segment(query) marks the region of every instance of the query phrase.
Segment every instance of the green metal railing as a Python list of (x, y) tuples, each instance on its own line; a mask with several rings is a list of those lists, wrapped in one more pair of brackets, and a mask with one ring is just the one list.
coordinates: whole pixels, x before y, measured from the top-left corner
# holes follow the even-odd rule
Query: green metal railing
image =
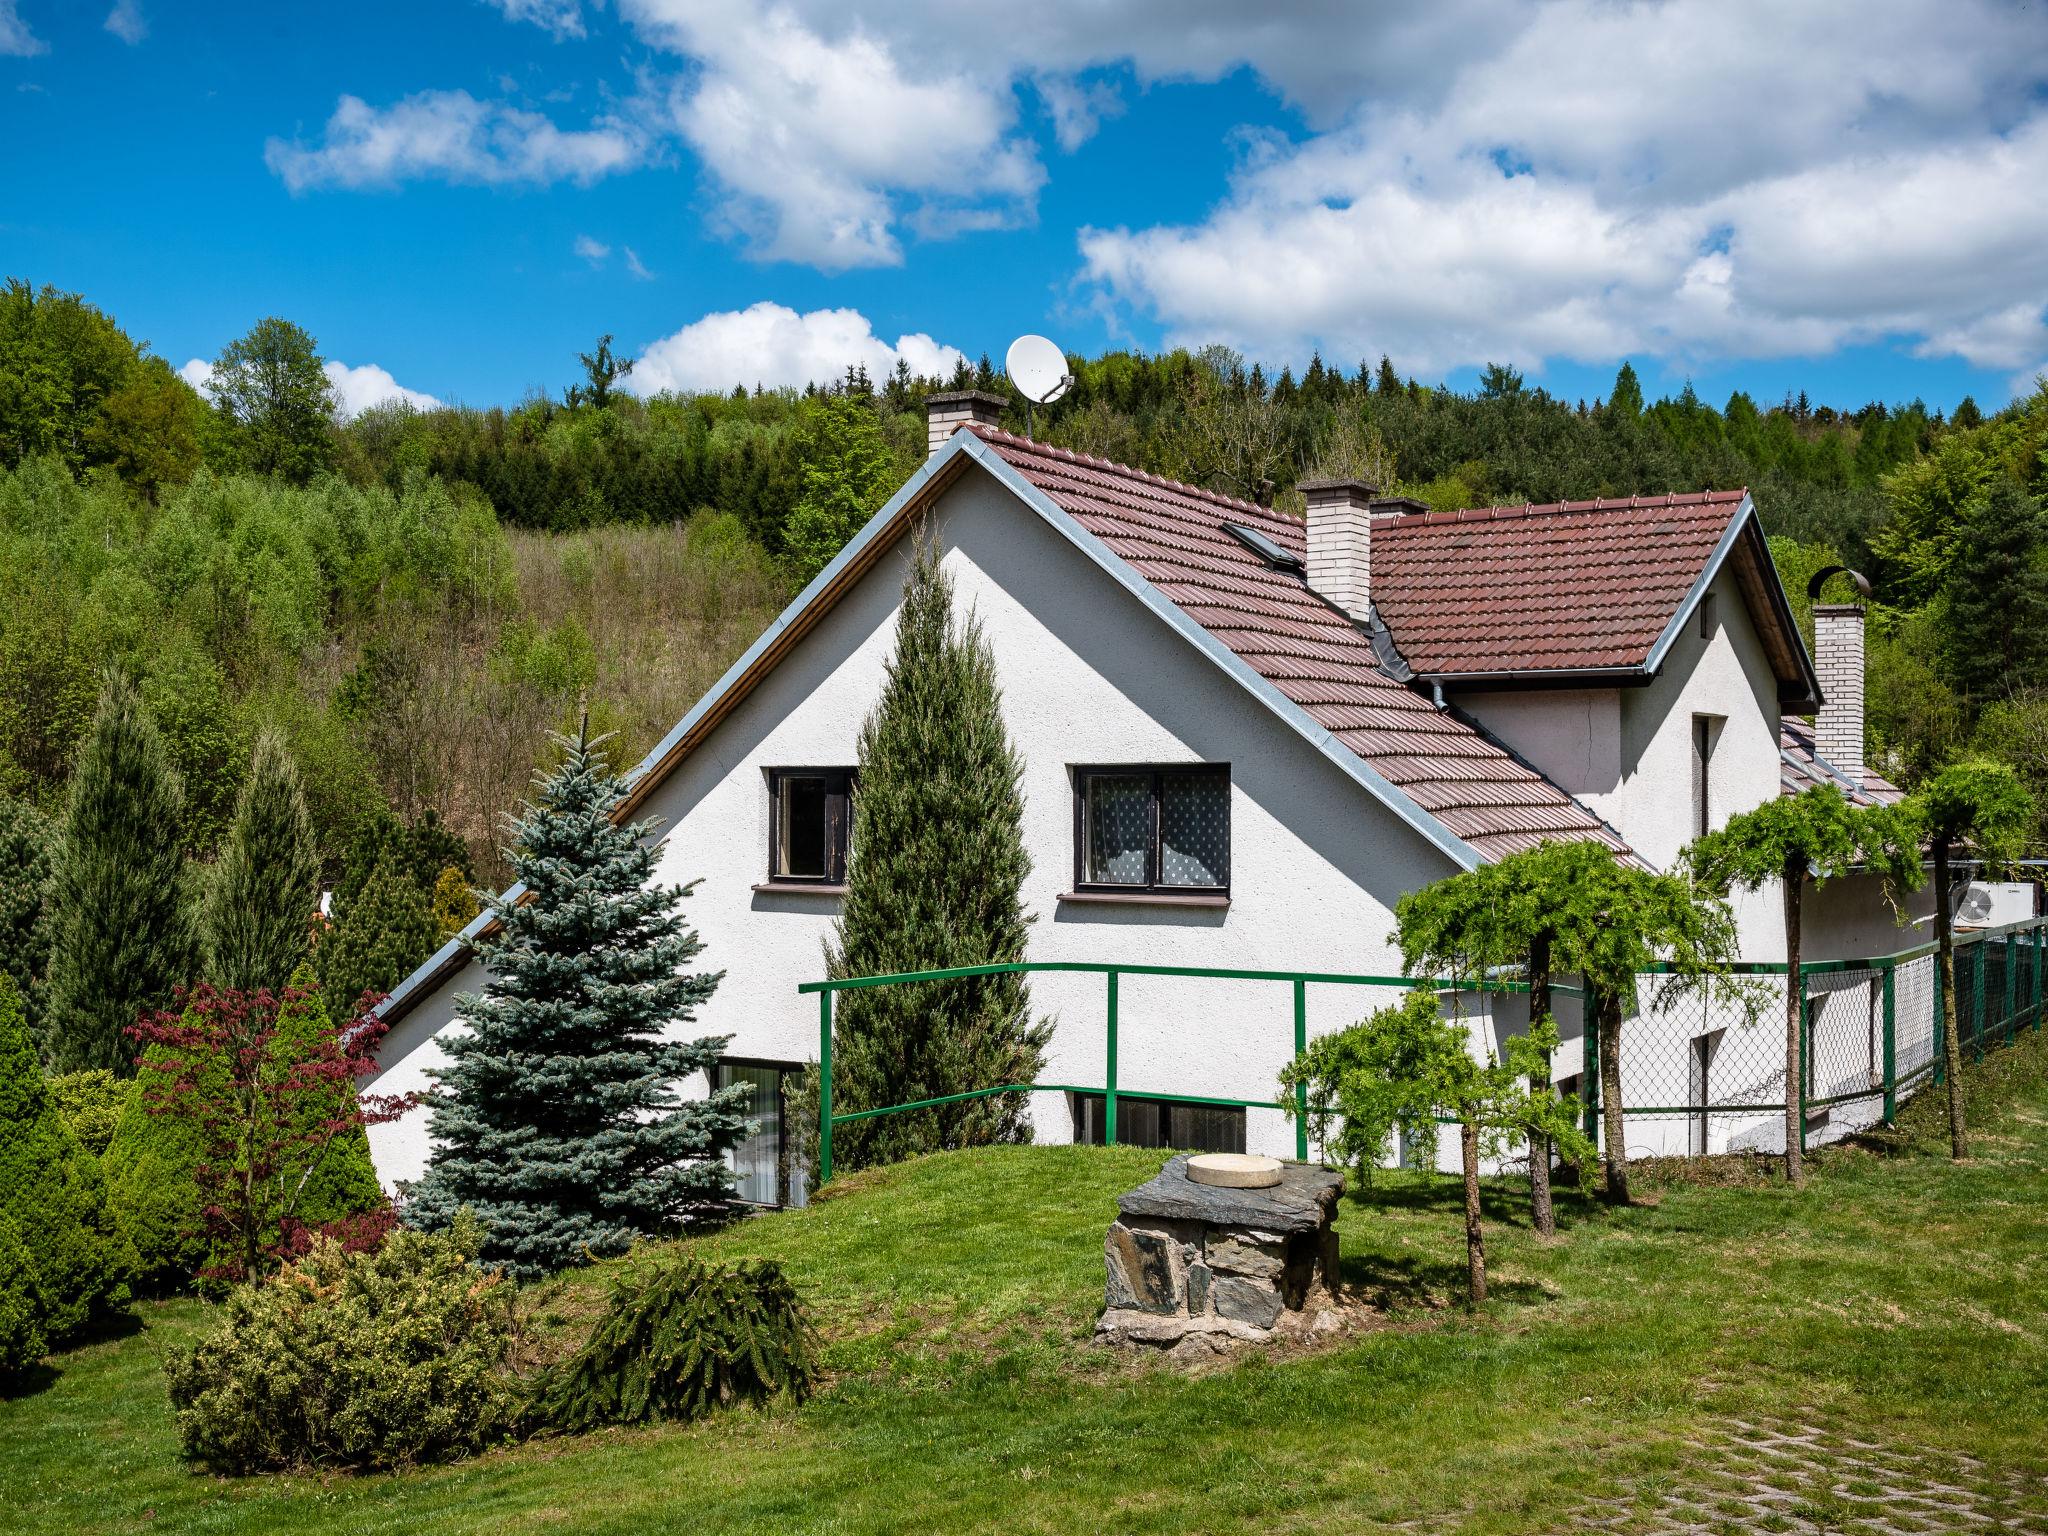
[[(1119, 979), (1125, 975), (1287, 983), (1292, 988), (1293, 1048), (1297, 1056), (1307, 1047), (1307, 989), (1310, 984), (1407, 990), (1419, 984), (1411, 978), (1340, 973), (1052, 961), (1006, 963), (800, 983), (799, 992), (819, 996), (819, 1184), (832, 1177), (833, 1128), (850, 1122), (1016, 1092), (1102, 1093), (1104, 1143), (1117, 1144), (1119, 1097), (1127, 1095), (1168, 1103), (1223, 1108), (1273, 1108), (1274, 1098), (1243, 1099), (1131, 1089), (1120, 1084), (1118, 1066)], [(1010, 1084), (900, 1104), (841, 1113), (833, 1110), (832, 1069), (834, 997), (841, 992), (875, 987), (1017, 973), (1074, 973), (1103, 975), (1106, 985), (1104, 1080), (1100, 1086), (1047, 1083)], [(1309, 1152), (1306, 1086), (1296, 1085), (1296, 1158), (1306, 1161)], [(1486, 991), (1527, 991), (1524, 983), (1490, 983)], [(1451, 982), (1433, 982), (1439, 989), (1452, 989)]]
[[(1482, 985), (1384, 975), (1061, 961), (1007, 963), (814, 981), (800, 984), (798, 991), (819, 998), (819, 1183), (831, 1179), (835, 1126), (1010, 1093), (1047, 1092), (1102, 1095), (1104, 1142), (1118, 1141), (1118, 1100), (1127, 1095), (1165, 1103), (1236, 1109), (1275, 1108), (1275, 1098), (1234, 1098), (1129, 1088), (1118, 1079), (1119, 978), (1133, 976), (1283, 983), (1292, 989), (1293, 1052), (1298, 1056), (1307, 1046), (1307, 989), (1310, 985), (1407, 989), (1423, 983), (1445, 992), (1527, 993), (1527, 983), (1489, 979)], [(834, 999), (840, 992), (995, 975), (1047, 973), (1094, 974), (1105, 978), (1104, 1080), (1099, 1086), (1044, 1082), (1012, 1083), (891, 1105), (841, 1112), (834, 1109), (833, 1058)], [(1800, 1126), (1811, 1112), (1882, 1095), (1882, 1119), (1894, 1119), (1901, 1095), (1925, 1081), (1940, 1082), (1944, 1069), (1940, 980), (1934, 971), (1925, 1048), (1918, 1032), (1901, 1052), (1898, 978), (1902, 969), (1931, 969), (1935, 945), (1925, 944), (1886, 955), (1803, 963), (1797, 976), (1805, 1001), (1801, 1011)], [(1956, 936), (1959, 1044), (1981, 1058), (1987, 1040), (2000, 1033), (2009, 1044), (2023, 1023), (2039, 1030), (2044, 1020), (2044, 966), (2048, 966), (2048, 918)], [(1836, 1082), (1841, 1072), (1816, 1057), (1816, 1026), (1830, 993), (1808, 991), (1813, 980), (1866, 975), (1873, 999), (1881, 999), (1881, 1034), (1874, 1000), (1870, 1048), (1873, 1083), (1817, 1093), (1816, 1076)], [(1704, 1097), (1700, 1103), (1624, 1104), (1624, 1116), (1758, 1115), (1773, 1099), (1714, 1102)], [(1586, 1008), (1580, 1088), (1587, 1133), (1597, 1137), (1600, 1118), (1597, 1039)], [(1294, 1109), (1296, 1158), (1308, 1159), (1307, 1088), (1297, 1084)], [(1784, 962), (1742, 962), (1735, 971), (1749, 976), (1786, 976)], [(1553, 983), (1553, 993), (1582, 995), (1575, 984)], [(1784, 1104), (1784, 1072), (1780, 1066), (1774, 1103)]]

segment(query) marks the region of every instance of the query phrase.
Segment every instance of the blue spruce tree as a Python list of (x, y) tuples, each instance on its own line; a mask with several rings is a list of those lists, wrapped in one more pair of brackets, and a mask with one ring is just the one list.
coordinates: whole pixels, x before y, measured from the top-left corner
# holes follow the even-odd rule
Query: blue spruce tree
[(528, 1278), (624, 1250), (632, 1243), (729, 1208), (733, 1182), (722, 1156), (745, 1131), (743, 1084), (692, 1102), (680, 1096), (683, 1081), (713, 1066), (728, 1038), (670, 1039), (712, 992), (720, 976), (685, 972), (702, 945), (677, 912), (683, 890), (654, 884), (655, 851), (648, 824), (614, 825), (625, 786), (608, 769), (586, 726), (576, 738), (557, 737), (565, 756), (516, 825), (508, 857), (527, 894), (525, 901), (492, 904), (500, 930), (478, 947), (490, 975), (486, 990), (457, 999), (468, 1032), (446, 1042), (453, 1064), (440, 1075), (430, 1124), (438, 1149), (403, 1209), (408, 1224), (429, 1229), (449, 1227), (462, 1207), (471, 1208), (487, 1233), (483, 1257)]

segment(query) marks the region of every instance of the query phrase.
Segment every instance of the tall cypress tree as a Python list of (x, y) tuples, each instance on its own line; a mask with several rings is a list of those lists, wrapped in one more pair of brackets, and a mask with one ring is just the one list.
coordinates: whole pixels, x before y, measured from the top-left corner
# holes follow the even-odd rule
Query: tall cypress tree
[(240, 796), (226, 843), (207, 892), (204, 933), (209, 977), (217, 987), (246, 991), (266, 989), (279, 994), (306, 955), (320, 886), (313, 830), (294, 761), (277, 736), (266, 731), (257, 742), (251, 772)]
[[(1029, 924), (1020, 893), (1031, 864), (1022, 841), (1021, 763), (1005, 734), (993, 655), (974, 618), (955, 622), (952, 585), (931, 543), (921, 541), (908, 579), (881, 699), (862, 727), (847, 892), (827, 968), (838, 977), (1022, 961)], [(1035, 1080), (1051, 1025), (1032, 1022), (1027, 985), (1018, 973), (844, 992), (840, 994), (834, 1053), (834, 1109), (875, 1107)], [(1023, 1093), (1015, 1093), (856, 1122), (835, 1133), (835, 1161), (849, 1167), (886, 1162), (925, 1151), (1030, 1139)]]
[(440, 946), (439, 930), (427, 897), (396, 852), (386, 851), (356, 895), (344, 905), (337, 898), (335, 920), (320, 941), (314, 958), (322, 994), (337, 1017), (353, 1010), (364, 993), (381, 994), (389, 992)]
[(147, 1011), (160, 1008), (191, 975), (196, 947), (182, 852), (184, 795), (156, 727), (134, 685), (117, 674), (109, 676), (77, 768), (52, 880), (53, 932), (47, 991), (47, 1053), (59, 1072), (101, 1067), (132, 1076), (134, 1051), (124, 1032)]
[(683, 890), (654, 883), (656, 852), (649, 824), (615, 825), (625, 785), (610, 772), (586, 728), (574, 739), (556, 737), (565, 755), (516, 826), (507, 856), (528, 899), (493, 907), (501, 929), (479, 949), (490, 977), (485, 991), (456, 1000), (467, 1031), (445, 1042), (453, 1063), (440, 1077), (430, 1126), (438, 1148), (403, 1210), (408, 1224), (444, 1228), (468, 1205), (487, 1231), (485, 1257), (529, 1277), (623, 1250), (633, 1242), (728, 1208), (733, 1186), (722, 1156), (744, 1133), (745, 1084), (686, 1101), (682, 1081), (713, 1067), (730, 1037), (671, 1038), (714, 989), (719, 977), (684, 971), (702, 947), (677, 910)]
[(49, 823), (28, 801), (0, 798), (0, 972), (11, 977), (22, 999), (31, 1032), (40, 1042), (44, 1027), (43, 992), (50, 947), (50, 933), (48, 889), (55, 838)]

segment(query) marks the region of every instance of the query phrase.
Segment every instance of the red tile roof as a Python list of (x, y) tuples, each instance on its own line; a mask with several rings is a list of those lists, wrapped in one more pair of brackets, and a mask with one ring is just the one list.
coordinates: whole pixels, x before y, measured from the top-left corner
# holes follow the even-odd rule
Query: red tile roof
[(1382, 516), (1372, 524), (1372, 600), (1408, 664), (1422, 676), (1641, 667), (1700, 575), (1747, 493), (1725, 491)]
[(1014, 469), (1195, 621), (1448, 829), (1490, 859), (1551, 839), (1595, 838), (1626, 852), (1622, 841), (1595, 816), (1462, 717), (1443, 711), (1381, 669), (1368, 637), (1348, 617), (1307, 589), (1298, 575), (1271, 568), (1223, 528), (1225, 521), (1252, 528), (1297, 557), (1306, 554), (1303, 523), (1266, 508), (986, 428), (972, 429)]
[(1856, 806), (1892, 805), (1904, 799), (1903, 791), (1880, 775), (1865, 769), (1859, 780), (1818, 754), (1813, 725), (1801, 717), (1788, 715), (1781, 720), (1781, 794), (1793, 795), (1828, 782), (1841, 789)]

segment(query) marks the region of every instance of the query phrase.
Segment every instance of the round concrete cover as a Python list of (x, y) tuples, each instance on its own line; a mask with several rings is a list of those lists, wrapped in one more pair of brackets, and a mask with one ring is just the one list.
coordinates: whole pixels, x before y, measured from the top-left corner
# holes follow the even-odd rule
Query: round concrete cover
[(1216, 1187), (1243, 1188), (1264, 1188), (1278, 1185), (1281, 1181), (1281, 1163), (1268, 1156), (1240, 1154), (1204, 1154), (1191, 1157), (1187, 1165), (1187, 1175), (1193, 1182)]

